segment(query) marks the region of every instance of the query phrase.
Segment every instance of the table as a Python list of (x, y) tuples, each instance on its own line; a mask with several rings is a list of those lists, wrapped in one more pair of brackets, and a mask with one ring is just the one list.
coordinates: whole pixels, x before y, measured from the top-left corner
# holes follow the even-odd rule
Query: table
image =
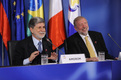
[(92, 62), (80, 63), (64, 64), (59, 64), (43, 65), (26, 66), (6, 67), (1, 67), (0, 70), (0, 80), (121, 80), (121, 61), (103, 61), (101, 62)]

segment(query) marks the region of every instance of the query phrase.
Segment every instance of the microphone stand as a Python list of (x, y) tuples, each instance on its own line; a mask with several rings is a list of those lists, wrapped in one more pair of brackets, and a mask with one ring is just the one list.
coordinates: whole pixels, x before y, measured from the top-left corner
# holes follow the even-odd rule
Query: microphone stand
[(112, 38), (110, 34), (108, 32), (108, 35), (118, 47), (121, 49), (121, 48), (116, 41)]

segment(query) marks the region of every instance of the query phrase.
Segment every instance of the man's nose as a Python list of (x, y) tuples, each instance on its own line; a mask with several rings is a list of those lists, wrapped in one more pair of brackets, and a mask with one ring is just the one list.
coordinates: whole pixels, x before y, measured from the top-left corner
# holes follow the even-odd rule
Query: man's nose
[(45, 30), (46, 29), (41, 29), (39, 30), (44, 32)]
[(82, 24), (82, 27), (86, 27), (85, 24)]

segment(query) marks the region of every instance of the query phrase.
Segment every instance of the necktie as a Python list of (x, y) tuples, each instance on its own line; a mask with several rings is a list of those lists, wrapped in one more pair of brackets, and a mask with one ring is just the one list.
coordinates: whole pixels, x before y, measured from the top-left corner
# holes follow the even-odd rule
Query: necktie
[(42, 51), (42, 47), (41, 49), (42, 42), (40, 40), (38, 43), (38, 49), (40, 52), (41, 54)]
[(86, 45), (90, 54), (90, 57), (96, 57), (94, 50), (90, 43), (88, 39), (88, 36), (85, 37)]

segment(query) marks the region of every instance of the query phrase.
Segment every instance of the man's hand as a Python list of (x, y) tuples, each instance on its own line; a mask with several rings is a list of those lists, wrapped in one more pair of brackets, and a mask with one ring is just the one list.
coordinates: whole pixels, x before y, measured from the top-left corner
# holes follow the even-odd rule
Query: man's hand
[(59, 57), (58, 56), (55, 52), (52, 53), (51, 51), (51, 56), (47, 58), (50, 59), (55, 60)]
[(93, 57), (91, 58), (86, 58), (86, 59), (87, 62), (91, 62), (92, 60), (92, 62), (99, 61), (97, 57)]
[(118, 57), (113, 58), (116, 60), (118, 60)]
[(34, 52), (30, 55), (29, 60), (31, 63), (35, 58), (35, 57), (39, 55), (39, 51), (36, 51)]

